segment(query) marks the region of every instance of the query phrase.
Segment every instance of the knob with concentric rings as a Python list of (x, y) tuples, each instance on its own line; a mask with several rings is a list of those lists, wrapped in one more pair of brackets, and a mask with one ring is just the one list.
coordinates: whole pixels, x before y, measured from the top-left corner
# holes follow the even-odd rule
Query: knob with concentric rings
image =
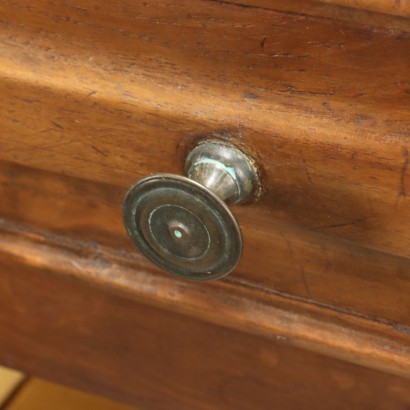
[(188, 155), (185, 165), (186, 177), (172, 174), (158, 174), (146, 177), (134, 184), (128, 192), (124, 200), (123, 213), (124, 224), (129, 236), (138, 247), (150, 260), (163, 269), (173, 274), (194, 280), (206, 280), (217, 279), (230, 273), (238, 263), (242, 252), (242, 235), (236, 219), (226, 204), (242, 204), (255, 198), (259, 191), (259, 178), (254, 162), (248, 155), (230, 143), (218, 141), (207, 141), (196, 146)]

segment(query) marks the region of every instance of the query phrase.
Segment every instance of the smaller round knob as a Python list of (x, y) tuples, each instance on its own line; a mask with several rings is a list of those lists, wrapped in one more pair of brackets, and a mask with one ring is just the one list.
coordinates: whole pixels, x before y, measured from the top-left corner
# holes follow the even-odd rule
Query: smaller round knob
[(236, 220), (224, 201), (228, 203), (242, 203), (250, 199), (258, 187), (257, 174), (251, 160), (241, 151), (229, 144), (217, 142), (208, 142), (199, 145), (191, 151), (187, 158), (185, 167), (188, 177), (169, 174), (158, 174), (144, 178), (131, 187), (126, 196), (123, 209), (123, 217), (126, 230), (133, 241), (149, 259), (162, 268), (174, 274), (195, 280), (207, 280), (219, 278), (231, 272), (239, 261), (242, 251), (242, 236)]

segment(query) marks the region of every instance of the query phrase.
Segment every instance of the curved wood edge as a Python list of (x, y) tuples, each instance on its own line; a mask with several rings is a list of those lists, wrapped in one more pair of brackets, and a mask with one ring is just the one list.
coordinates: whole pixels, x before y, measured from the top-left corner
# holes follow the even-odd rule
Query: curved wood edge
[[(82, 19), (80, 24), (70, 23), (70, 10), (56, 8), (48, 11), (44, 0), (34, 13), (26, 3), (17, 24), (10, 0), (0, 6), (4, 21), (0, 26), (1, 128), (2, 160), (82, 179), (127, 188), (138, 179), (153, 172), (181, 173), (187, 152), (200, 139), (212, 137), (230, 139), (255, 157), (261, 168), (265, 193), (255, 208), (263, 222), (276, 223), (278, 217), (305, 230), (352, 241), (388, 253), (407, 258), (410, 244), (406, 233), (409, 209), (406, 205), (410, 121), (405, 108), (409, 101), (407, 55), (410, 48), (410, 37), (384, 30), (380, 32), (316, 18), (307, 25), (304, 18), (260, 11), (241, 12), (234, 7), (207, 7), (205, 21), (221, 21), (217, 29), (200, 33), (208, 53), (199, 53), (194, 38), (195, 29), (179, 6), (173, 16), (165, 6), (145, 10), (144, 23), (134, 24), (117, 10), (115, 24), (125, 24), (133, 35), (117, 37), (112, 41), (103, 34), (112, 28), (106, 20), (115, 7)], [(149, 22), (159, 12), (165, 20), (147, 43), (140, 34), (153, 29)], [(60, 14), (67, 16), (67, 24), (57, 24), (52, 17)], [(188, 42), (181, 44), (179, 27), (184, 27)], [(214, 36), (221, 38), (225, 44), (215, 47)], [(204, 3), (195, 1), (191, 6), (200, 11)], [(165, 59), (168, 63), (157, 65), (156, 58)], [(132, 10), (133, 0), (123, 0)], [(97, 62), (89, 59), (95, 50)], [(175, 18), (182, 25), (174, 26)]]
[(372, 11), (388, 14), (400, 16), (410, 17), (410, 3), (406, 0), (320, 0), (324, 3), (329, 3), (331, 4), (345, 6), (361, 10)]
[(406, 18), (410, 16), (410, 4), (408, 0), (311, 0), (307, 1), (293, 0), (292, 1), (282, 0), (210, 0), (216, 3), (236, 5), (243, 7), (251, 8), (278, 9), (285, 12), (314, 14), (321, 15), (332, 15), (332, 17), (344, 19), (347, 17), (348, 10), (343, 11), (341, 8), (351, 9), (362, 14), (361, 16), (355, 16), (349, 15), (356, 21), (367, 17), (367, 22), (374, 21), (376, 17), (374, 13), (395, 17), (402, 17)]
[(2, 258), (15, 260), (29, 267), (39, 268), (100, 287), (102, 291), (116, 292), (127, 298), (192, 317), (199, 320), (275, 340), (367, 367), (410, 378), (410, 328), (396, 324), (382, 323), (376, 320), (354, 316), (350, 314), (268, 293), (263, 290), (250, 288), (236, 280), (234, 272), (229, 279), (207, 283), (200, 283), (184, 281), (156, 271), (139, 254), (133, 255), (102, 247), (94, 243), (71, 240), (0, 220), (0, 271)]

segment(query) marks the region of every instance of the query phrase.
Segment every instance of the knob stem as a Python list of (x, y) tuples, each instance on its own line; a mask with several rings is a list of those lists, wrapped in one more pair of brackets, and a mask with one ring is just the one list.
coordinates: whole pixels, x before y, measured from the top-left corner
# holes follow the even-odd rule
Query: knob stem
[(258, 175), (253, 160), (240, 150), (228, 143), (219, 141), (207, 141), (194, 148), (187, 157), (185, 168), (188, 178), (192, 179), (209, 189), (221, 199), (229, 204), (237, 204), (247, 202), (253, 199), (258, 192), (259, 186), (259, 182)]

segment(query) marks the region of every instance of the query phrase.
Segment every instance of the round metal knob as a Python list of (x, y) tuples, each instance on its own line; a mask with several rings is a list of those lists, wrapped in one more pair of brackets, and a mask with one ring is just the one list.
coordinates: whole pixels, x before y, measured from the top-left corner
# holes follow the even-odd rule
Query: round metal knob
[(220, 278), (232, 271), (239, 261), (242, 251), (242, 238), (238, 223), (226, 204), (239, 204), (252, 199), (259, 187), (258, 176), (252, 160), (241, 151), (230, 144), (214, 141), (199, 144), (192, 150), (186, 159), (185, 170), (188, 177), (169, 174), (158, 174), (144, 178), (131, 187), (126, 196), (123, 209), (124, 224), (130, 237), (139, 248), (149, 259), (162, 268), (174, 274), (195, 280), (208, 280)]

